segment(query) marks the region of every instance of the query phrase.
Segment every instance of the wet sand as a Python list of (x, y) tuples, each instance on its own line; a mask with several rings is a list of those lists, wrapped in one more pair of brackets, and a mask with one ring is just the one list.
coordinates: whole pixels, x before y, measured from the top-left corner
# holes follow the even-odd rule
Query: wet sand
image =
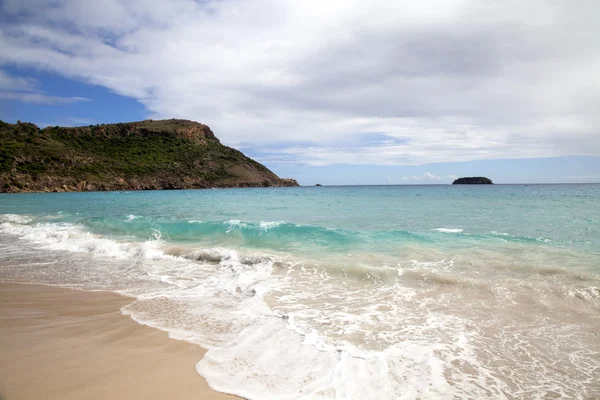
[(205, 350), (193, 344), (168, 338), (166, 333), (137, 323), (120, 313), (120, 308), (129, 303), (130, 299), (108, 292), (87, 292), (37, 285), (0, 284), (0, 396), (1, 400), (22, 399), (167, 399), (235, 399), (236, 397), (214, 392), (194, 370), (195, 363), (201, 359)]

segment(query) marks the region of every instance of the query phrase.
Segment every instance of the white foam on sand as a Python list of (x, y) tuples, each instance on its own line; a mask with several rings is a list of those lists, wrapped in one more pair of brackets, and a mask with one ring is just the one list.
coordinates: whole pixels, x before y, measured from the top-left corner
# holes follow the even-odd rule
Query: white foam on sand
[[(503, 300), (507, 291), (512, 293), (522, 287), (498, 280), (493, 284), (502, 285), (503, 291), (490, 290), (483, 281), (456, 279), (461, 271), (454, 259), (434, 261), (405, 260), (404, 267), (386, 268), (386, 275), (396, 275), (382, 281), (370, 268), (347, 268), (345, 273), (299, 260), (264, 253), (221, 248), (204, 249), (170, 248), (157, 231), (153, 240), (141, 242), (122, 242), (88, 232), (80, 225), (60, 223), (33, 223), (29, 217), (0, 216), (0, 233), (35, 245), (35, 250), (61, 251), (59, 261), (47, 265), (63, 274), (66, 283), (76, 275), (82, 277), (77, 286), (118, 290), (137, 299), (121, 311), (138, 322), (167, 331), (171, 337), (196, 343), (208, 349), (204, 358), (197, 363), (196, 369), (214, 389), (252, 399), (417, 399), (506, 398), (506, 392), (522, 398), (542, 398), (547, 395), (583, 398), (600, 369), (600, 364), (591, 349), (573, 339), (573, 324), (569, 330), (556, 330), (547, 322), (521, 330), (507, 325), (500, 314), (482, 313), (476, 309), (489, 299), (491, 306), (500, 301), (503, 307), (513, 306)], [(553, 369), (553, 361), (566, 352), (560, 346), (585, 349), (560, 360), (571, 373), (567, 379), (562, 371)], [(52, 269), (43, 270), (41, 265), (28, 270), (27, 279), (42, 280), (55, 275)], [(229, 221), (225, 224), (231, 229), (242, 227), (242, 221)], [(518, 355), (533, 362), (535, 369), (518, 360)], [(70, 260), (69, 253), (91, 255)], [(123, 284), (134, 275), (136, 284)], [(454, 232), (463, 230), (451, 228), (437, 228)], [(518, 351), (525, 348), (528, 352), (525, 357)], [(111, 260), (120, 260), (117, 268)]]

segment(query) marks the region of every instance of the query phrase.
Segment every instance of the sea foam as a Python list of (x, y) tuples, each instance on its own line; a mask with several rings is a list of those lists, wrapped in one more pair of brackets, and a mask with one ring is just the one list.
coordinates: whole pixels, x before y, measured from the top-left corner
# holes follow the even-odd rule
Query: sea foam
[[(217, 390), (252, 399), (331, 399), (504, 398), (506, 393), (516, 393), (517, 397), (541, 397), (552, 393), (569, 398), (589, 393), (590, 383), (600, 370), (600, 364), (594, 359), (592, 331), (585, 321), (560, 319), (552, 300), (594, 309), (600, 302), (590, 276), (585, 286), (573, 286), (559, 269), (553, 276), (525, 269), (512, 269), (509, 279), (497, 275), (499, 270), (472, 270), (475, 259), (450, 256), (419, 248), (399, 259), (373, 254), (354, 254), (318, 259), (222, 247), (201, 248), (170, 244), (158, 228), (148, 240), (118, 239), (92, 233), (83, 224), (44, 222), (36, 223), (29, 217), (1, 216), (0, 233), (17, 239), (5, 242), (13, 252), (25, 252), (31, 243), (31, 255), (47, 249), (44, 258), (56, 257), (57, 263), (25, 268), (24, 264), (14, 264), (16, 272), (28, 271), (22, 278), (44, 283), (48, 276), (60, 276), (64, 285), (117, 290), (136, 299), (121, 311), (140, 323), (166, 330), (171, 337), (196, 343), (209, 349), (195, 369)], [(551, 366), (570, 345), (584, 350), (560, 361), (573, 372), (570, 380)], [(524, 327), (510, 322), (519, 317), (526, 321), (532, 303), (539, 316)], [(238, 220), (222, 223), (224, 230), (248, 228), (249, 224)], [(296, 228), (281, 222), (266, 229), (309, 229), (310, 234), (322, 231), (312, 228)], [(480, 255), (487, 263), (498, 254), (490, 252)], [(538, 281), (518, 281), (536, 273)], [(537, 367), (533, 370), (524, 359), (533, 360)]]
[(459, 233), (463, 232), (463, 229), (457, 228), (436, 228), (431, 230), (445, 233)]

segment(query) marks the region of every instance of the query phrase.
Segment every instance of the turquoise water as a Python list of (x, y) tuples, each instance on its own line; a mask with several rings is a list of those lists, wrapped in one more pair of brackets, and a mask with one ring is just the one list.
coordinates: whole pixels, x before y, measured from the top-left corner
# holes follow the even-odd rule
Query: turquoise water
[(600, 197), (600, 185), (497, 185), (489, 186), (412, 186), (318, 187), (171, 191), (0, 195), (0, 280), (43, 283), (93, 290), (113, 290), (132, 297), (132, 304), (121, 310), (139, 322), (169, 331), (172, 336), (210, 348), (196, 368), (215, 389), (255, 399), (312, 398), (334, 399), (399, 398), (592, 398), (600, 396)]
[[(468, 246), (479, 240), (545, 243), (554, 247), (569, 247), (596, 252), (600, 252), (600, 185), (497, 185), (493, 186), (400, 186), (354, 187), (247, 189), (196, 191), (176, 191), (32, 194), (0, 197), (0, 213), (24, 214), (42, 218), (50, 217), (57, 222), (79, 223), (100, 234), (131, 235), (141, 239), (151, 237), (156, 229), (173, 242), (206, 240), (208, 236), (218, 236), (219, 240), (243, 246), (277, 250), (284, 246), (292, 246), (299, 251), (328, 251), (333, 245), (338, 251), (359, 248), (366, 250), (383, 245), (391, 249), (400, 242), (430, 242), (443, 246)], [(438, 232), (439, 228), (455, 229), (461, 232)], [(235, 226), (235, 220), (243, 223)], [(129, 215), (140, 218), (128, 219)]]

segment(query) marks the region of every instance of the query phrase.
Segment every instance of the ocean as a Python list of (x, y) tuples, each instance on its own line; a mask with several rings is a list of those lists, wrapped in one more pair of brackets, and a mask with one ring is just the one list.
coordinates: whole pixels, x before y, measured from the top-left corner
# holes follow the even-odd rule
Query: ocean
[(171, 337), (196, 343), (209, 350), (195, 368), (214, 389), (252, 399), (600, 399), (600, 184), (581, 185), (359, 186), (126, 192), (62, 193), (0, 195), (0, 281), (45, 284), (87, 290), (109, 290), (131, 297), (131, 303), (120, 311), (138, 322), (167, 331)]

